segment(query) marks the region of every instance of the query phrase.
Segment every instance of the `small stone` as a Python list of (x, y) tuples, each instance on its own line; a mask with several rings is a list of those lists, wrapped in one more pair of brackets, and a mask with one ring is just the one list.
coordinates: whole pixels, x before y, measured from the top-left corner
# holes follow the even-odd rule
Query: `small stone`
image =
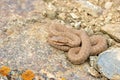
[(110, 38), (111, 37), (118, 42), (120, 42), (120, 24), (107, 24), (101, 28), (101, 32), (102, 31), (108, 34), (109, 36), (110, 34)]
[(9, 28), (6, 32), (6, 33), (8, 36), (14, 33), (14, 30), (10, 29)]
[(51, 3), (50, 4), (49, 2), (48, 7), (47, 9), (52, 11), (56, 11), (57, 10), (55, 6)]
[(99, 19), (102, 21), (104, 21), (104, 19), (101, 15)]
[(72, 17), (72, 18), (76, 19), (80, 17), (74, 13), (70, 13), (70, 14)]
[(95, 5), (88, 1), (84, 0), (79, 0), (79, 1), (81, 4), (82, 9), (84, 10), (91, 15), (95, 17), (97, 17), (103, 13), (103, 9), (99, 6)]
[(75, 26), (76, 29), (79, 29), (81, 24), (81, 22), (76, 22), (74, 26)]
[(85, 31), (87, 31), (89, 35), (93, 35), (94, 33), (91, 27), (91, 26), (88, 27), (87, 28), (86, 26)]
[(67, 19), (66, 18), (66, 14), (65, 13), (61, 13), (58, 15), (58, 19), (59, 18), (63, 20)]
[(108, 15), (105, 19), (105, 23), (111, 22), (110, 21), (112, 18), (112, 14), (108, 14)]
[(106, 77), (111, 80), (120, 80), (120, 48), (112, 48), (110, 49), (106, 51), (105, 51), (98, 56), (98, 59), (97, 64), (100, 72)]
[(102, 76), (98, 73), (100, 72), (98, 72), (92, 67), (91, 67), (88, 69), (88, 73), (95, 77), (99, 77)]
[(51, 19), (54, 19), (56, 16), (56, 11), (49, 10), (46, 12), (46, 16)]
[(96, 65), (96, 64), (98, 57), (99, 56), (92, 56), (88, 57), (90, 58), (90, 66), (96, 69), (97, 70), (98, 69)]
[(115, 45), (115, 41), (112, 39), (108, 39), (108, 44), (110, 47), (114, 45)]
[(70, 24), (73, 28), (75, 24), (76, 23), (72, 22)]
[(111, 2), (106, 2), (105, 5), (105, 9), (110, 9), (113, 3)]

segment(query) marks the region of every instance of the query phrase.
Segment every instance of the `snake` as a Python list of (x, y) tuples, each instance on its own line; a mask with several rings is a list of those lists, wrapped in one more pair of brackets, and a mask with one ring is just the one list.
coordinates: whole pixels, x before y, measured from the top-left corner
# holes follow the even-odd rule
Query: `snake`
[(99, 54), (104, 51), (108, 48), (107, 44), (107, 40), (101, 35), (95, 35), (89, 36), (85, 30), (83, 29), (78, 30), (71, 28), (66, 27), (66, 26), (59, 23), (51, 23), (51, 25), (49, 27), (49, 35), (47, 40), (50, 45), (60, 50), (68, 52), (66, 55), (68, 60), (72, 63), (75, 64), (81, 64), (85, 62), (88, 58), (90, 56), (98, 55)]

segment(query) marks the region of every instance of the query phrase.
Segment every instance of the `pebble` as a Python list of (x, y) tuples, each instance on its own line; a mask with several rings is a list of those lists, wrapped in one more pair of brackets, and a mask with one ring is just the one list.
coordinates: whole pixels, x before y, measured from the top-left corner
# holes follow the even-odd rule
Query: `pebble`
[(110, 12), (107, 17), (105, 19), (105, 23), (109, 23), (112, 18), (112, 14)]
[(71, 17), (75, 19), (79, 18), (79, 16), (78, 16), (74, 13), (70, 13)]
[(66, 18), (66, 14), (64, 13), (60, 13), (58, 16), (59, 19), (65, 20)]
[(91, 26), (88, 27), (87, 28), (86, 26), (85, 31), (87, 31), (88, 35), (93, 35), (94, 33), (91, 27)]
[(81, 4), (83, 9), (88, 13), (95, 17), (97, 17), (103, 13), (103, 9), (99, 6), (95, 5), (88, 1), (84, 0), (79, 0), (79, 1)]
[(46, 14), (47, 17), (51, 19), (54, 19), (55, 18), (57, 14), (56, 15), (56, 11), (48, 10)]
[(74, 25), (75, 28), (78, 29), (80, 28), (81, 22), (76, 22)]
[(50, 4), (49, 2), (48, 7), (47, 9), (52, 11), (56, 11), (57, 10), (55, 6), (51, 3)]
[(91, 66), (88, 70), (88, 74), (89, 72), (92, 76), (96, 77), (100, 77), (101, 76), (98, 71), (97, 73), (97, 70), (96, 70), (92, 67)]
[(105, 5), (105, 9), (110, 9), (111, 8), (113, 3), (111, 2), (106, 2)]
[(97, 70), (98, 69), (96, 65), (96, 64), (98, 57), (99, 56), (91, 56), (89, 57), (90, 61), (91, 62), (89, 62), (91, 67), (95, 68)]
[(120, 48), (113, 48), (109, 49), (110, 50), (105, 51), (98, 56), (98, 59), (97, 63), (99, 70), (103, 75), (109, 79), (114, 80), (120, 80)]

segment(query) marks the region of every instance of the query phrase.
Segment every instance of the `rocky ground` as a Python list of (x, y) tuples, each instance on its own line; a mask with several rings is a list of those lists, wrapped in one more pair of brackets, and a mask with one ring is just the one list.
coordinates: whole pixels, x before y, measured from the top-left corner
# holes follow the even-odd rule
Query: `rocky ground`
[[(90, 74), (90, 73), (94, 72), (89, 70), (91, 70), (90, 62), (91, 58), (88, 61), (81, 65), (74, 65), (72, 64), (66, 59), (65, 52), (56, 49), (52, 47), (47, 43), (48, 29), (49, 25), (53, 22), (58, 22), (67, 26), (71, 26), (76, 29), (84, 28), (88, 33), (90, 35), (96, 34), (100, 34), (104, 35), (107, 39), (109, 47), (110, 48), (119, 48), (120, 46), (120, 0), (1, 0), (0, 5), (0, 66), (9, 66), (12, 70), (25, 71), (23, 70), (29, 69), (33, 71), (36, 75), (36, 80), (107, 80), (107, 78), (110, 78), (115, 80), (120, 78), (115, 76), (112, 78), (105, 75), (97, 77), (93, 74), (94, 75)], [(21, 80), (20, 78), (18, 79), (19, 73), (15, 73), (18, 75), (14, 76), (15, 80), (20, 79)], [(1, 80), (5, 80), (3, 76), (0, 77)], [(117, 68), (118, 67), (120, 66), (116, 64)], [(40, 79), (37, 79), (39, 75)], [(120, 70), (120, 68), (115, 69)], [(118, 70), (118, 72), (119, 76), (120, 74)], [(120, 52), (116, 52), (119, 53), (120, 55)], [(120, 63), (120, 61), (117, 62)]]

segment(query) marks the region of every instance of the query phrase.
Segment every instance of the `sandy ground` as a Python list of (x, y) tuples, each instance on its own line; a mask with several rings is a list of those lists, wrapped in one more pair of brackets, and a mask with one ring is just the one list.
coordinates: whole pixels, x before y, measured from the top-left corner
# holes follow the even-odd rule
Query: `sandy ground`
[[(39, 73), (40, 76), (43, 76), (46, 74), (46, 78), (54, 77), (56, 80), (60, 79), (61, 80), (65, 80), (61, 78), (65, 78), (67, 80), (106, 80), (102, 78), (96, 78), (90, 75), (87, 71), (87, 70), (90, 66), (89, 65), (89, 60), (85, 63), (81, 65), (74, 65), (72, 64), (66, 59), (65, 52), (56, 49), (52, 47), (47, 43), (48, 29), (49, 25), (53, 22), (55, 21), (65, 25), (74, 27), (76, 29), (84, 28), (89, 34), (89, 35), (96, 34), (101, 34), (107, 37), (109, 41), (109, 45), (110, 47), (116, 44), (118, 44), (118, 42), (113, 39), (106, 34), (104, 34), (102, 30), (101, 32), (101, 27), (102, 27), (107, 24), (113, 24), (120, 23), (120, 0), (87, 0), (90, 2), (89, 3), (84, 0), (17, 0), (1, 0), (0, 5), (0, 65), (6, 65), (13, 69), (23, 70), (28, 69), (32, 69), (35, 73)], [(43, 78), (43, 80), (47, 80), (44, 77)]]

